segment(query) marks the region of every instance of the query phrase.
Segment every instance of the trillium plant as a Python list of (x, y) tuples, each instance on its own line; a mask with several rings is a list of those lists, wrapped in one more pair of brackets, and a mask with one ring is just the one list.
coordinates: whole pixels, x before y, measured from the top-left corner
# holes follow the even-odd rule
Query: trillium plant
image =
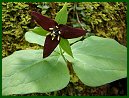
[(65, 25), (59, 24), (55, 21), (40, 14), (36, 12), (32, 12), (32, 16), (33, 18), (43, 29), (48, 31), (45, 42), (44, 46), (44, 50), (43, 57), (44, 58), (50, 55), (53, 50), (54, 50), (59, 43), (61, 38), (68, 39), (79, 37), (85, 35), (86, 32), (84, 30), (70, 27)]
[[(43, 50), (41, 49), (37, 50), (29, 49), (17, 51), (10, 55), (2, 59), (2, 95), (20, 94), (35, 93), (35, 92), (42, 93), (56, 91), (60, 90), (64, 88), (73, 80), (71, 71), (68, 65), (70, 64), (73, 69), (73, 73), (75, 73), (78, 78), (73, 81), (78, 83), (77, 79), (80, 79), (82, 83), (88, 86), (95, 87), (103, 85), (127, 77), (127, 48), (114, 40), (109, 38), (105, 38), (94, 36), (87, 37), (87, 31), (79, 28), (74, 28), (66, 25), (68, 16), (67, 7), (67, 3), (65, 3), (61, 10), (57, 13), (55, 19), (48, 18), (47, 16), (43, 15), (38, 12), (32, 11), (31, 14), (32, 18), (38, 26), (25, 33), (25, 40), (31, 43), (34, 43), (43, 46)], [(79, 40), (83, 38), (83, 40)]]

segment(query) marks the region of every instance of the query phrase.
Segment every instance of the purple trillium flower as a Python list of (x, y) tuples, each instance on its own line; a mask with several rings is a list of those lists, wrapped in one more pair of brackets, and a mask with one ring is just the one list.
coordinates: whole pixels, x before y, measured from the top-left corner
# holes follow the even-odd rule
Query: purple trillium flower
[(67, 39), (76, 38), (82, 36), (86, 34), (86, 31), (78, 28), (73, 28), (65, 25), (59, 24), (55, 21), (50, 18), (49, 18), (38, 13), (34, 11), (32, 11), (31, 14), (32, 18), (44, 29), (48, 31), (49, 31), (49, 32), (46, 37), (44, 45), (43, 58), (47, 57), (52, 53), (59, 43), (61, 38)]

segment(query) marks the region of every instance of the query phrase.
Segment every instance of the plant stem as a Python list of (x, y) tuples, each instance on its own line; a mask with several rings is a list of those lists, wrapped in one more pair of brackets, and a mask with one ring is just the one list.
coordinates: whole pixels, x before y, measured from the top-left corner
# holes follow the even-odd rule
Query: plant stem
[(63, 54), (62, 49), (59, 45), (59, 47), (61, 56), (62, 56), (66, 63), (69, 70), (69, 74), (72, 75), (74, 74), (74, 72), (73, 68), (72, 63), (67, 60), (66, 59)]
[(75, 3), (75, 8), (74, 6), (75, 10), (75, 11), (78, 23), (79, 23), (83, 30), (85, 30), (85, 29), (81, 23), (79, 19), (79, 18), (76, 7), (77, 7), (77, 3)]
[(59, 45), (60, 53), (61, 55), (66, 63), (67, 63), (67, 61), (63, 54), (61, 47)]

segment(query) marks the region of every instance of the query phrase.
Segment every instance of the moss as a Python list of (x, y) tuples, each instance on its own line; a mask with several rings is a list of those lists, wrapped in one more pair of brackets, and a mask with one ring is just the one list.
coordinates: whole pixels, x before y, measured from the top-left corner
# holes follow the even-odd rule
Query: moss
[[(3, 1), (2, 6), (2, 32), (3, 30), (2, 35), (2, 57), (3, 57), (7, 56), (11, 54), (15, 51), (27, 48), (27, 47), (31, 47), (29, 43), (25, 41), (24, 36), (25, 32), (27, 32), (31, 26), (30, 20), (31, 18), (29, 14), (29, 9), (28, 4), (24, 3), (16, 2), (8, 2), (4, 3)], [(35, 45), (30, 44), (33, 46)]]
[(126, 45), (126, 18), (127, 8), (126, 3), (120, 2), (92, 2), (94, 3), (88, 2), (81, 2), (83, 3), (79, 3), (78, 6), (85, 6), (85, 8), (84, 9), (80, 11), (80, 14), (83, 18), (82, 22), (83, 22), (87, 25), (89, 25), (91, 29), (90, 29), (95, 35), (105, 37), (109, 37), (115, 39), (119, 42), (124, 45)]

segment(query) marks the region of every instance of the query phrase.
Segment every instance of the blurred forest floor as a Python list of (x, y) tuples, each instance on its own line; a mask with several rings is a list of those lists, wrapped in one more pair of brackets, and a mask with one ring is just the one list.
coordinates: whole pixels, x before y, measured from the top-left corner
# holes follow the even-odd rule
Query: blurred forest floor
[[(114, 39), (124, 46), (127, 46), (127, 3), (125, 2), (79, 2), (73, 3), (75, 2), (69, 2), (68, 5), (68, 20), (67, 25), (71, 26), (85, 29), (90, 35), (94, 35)], [(28, 3), (22, 2), (2, 2), (2, 57), (5, 57), (11, 54), (15, 51), (21, 50), (24, 49), (36, 49), (43, 48), (40, 46), (35, 44), (31, 44), (26, 41), (25, 40), (24, 35), (29, 29), (33, 28), (37, 25), (36, 24), (31, 22), (30, 12), (31, 10), (35, 10), (52, 18), (54, 18), (57, 12), (61, 9), (64, 4), (63, 2), (38, 2), (33, 3), (33, 7), (29, 7)], [(117, 96), (119, 95), (126, 96), (127, 94), (127, 79), (122, 79), (100, 87), (89, 87), (85, 85), (76, 77), (76, 79), (72, 80), (71, 78), (71, 80), (67, 87), (59, 91), (57, 91), (49, 93), (37, 93), (21, 95), (12, 95), (15, 96), (101, 96), (99, 95), (108, 96), (113, 95)]]

